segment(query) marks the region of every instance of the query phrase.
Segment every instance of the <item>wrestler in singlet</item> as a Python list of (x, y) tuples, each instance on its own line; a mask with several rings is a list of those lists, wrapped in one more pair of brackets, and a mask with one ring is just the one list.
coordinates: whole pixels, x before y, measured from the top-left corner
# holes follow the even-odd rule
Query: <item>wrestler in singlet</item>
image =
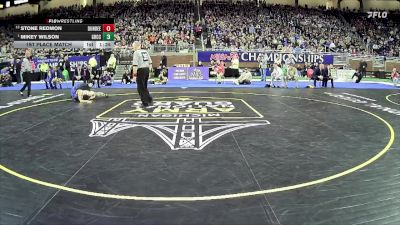
[[(75, 86), (74, 85), (71, 89), (71, 96), (72, 100), (79, 102), (79, 100), (77, 92), (79, 90), (85, 90), (90, 91), (90, 89), (91, 89), (87, 83), (85, 83)], [(85, 100), (89, 100), (90, 96), (84, 95), (83, 98)]]

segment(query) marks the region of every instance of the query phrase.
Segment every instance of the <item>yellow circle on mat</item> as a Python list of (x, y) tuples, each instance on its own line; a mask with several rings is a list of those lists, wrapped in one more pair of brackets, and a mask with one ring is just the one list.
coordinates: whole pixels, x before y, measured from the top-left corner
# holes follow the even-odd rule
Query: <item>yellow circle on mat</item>
[[(297, 189), (327, 182), (347, 175), (363, 168), (374, 162), (384, 155), (390, 149), (394, 142), (395, 138), (395, 132), (392, 126), (385, 120), (379, 116), (371, 112), (355, 107), (338, 103), (315, 99), (291, 96), (283, 96), (267, 94), (249, 93), (221, 92), (201, 92), (196, 91), (192, 92), (184, 92), (184, 94), (233, 94), (261, 96), (269, 96), (287, 98), (300, 99), (342, 106), (360, 111), (372, 116), (385, 124), (389, 132), (389, 140), (385, 147), (379, 151), (376, 155), (364, 162), (356, 166), (336, 174), (315, 180), (283, 187), (254, 191), (229, 194), (206, 196), (153, 196), (142, 196), (122, 195), (102, 193), (83, 190), (72, 188), (65, 186), (51, 183), (33, 178), (19, 173), (5, 166), (0, 164), (0, 169), (9, 174), (29, 182), (48, 187), (69, 192), (96, 197), (114, 199), (149, 201), (203, 201), (227, 199), (240, 198), (260, 195)], [(62, 99), (64, 100), (59, 100), (32, 105), (19, 108), (0, 114), (0, 117), (11, 113), (30, 108), (45, 105), (61, 102), (68, 101), (71, 99)], [(156, 94), (183, 94), (182, 92), (152, 92)], [(133, 93), (129, 93), (125, 94), (113, 94), (110, 96), (116, 96), (133, 95)]]
[(400, 93), (394, 93), (396, 94), (391, 94), (386, 96), (386, 98), (385, 96), (386, 100), (396, 105), (400, 105), (400, 103), (395, 102), (390, 99), (391, 96), (400, 95)]

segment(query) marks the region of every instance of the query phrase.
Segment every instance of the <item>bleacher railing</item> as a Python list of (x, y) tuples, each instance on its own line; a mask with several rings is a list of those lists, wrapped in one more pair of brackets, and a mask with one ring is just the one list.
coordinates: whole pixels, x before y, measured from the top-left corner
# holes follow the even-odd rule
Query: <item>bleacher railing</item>
[(180, 43), (182, 44), (177, 44), (165, 45), (155, 44), (150, 46), (150, 51), (151, 53), (170, 52), (186, 53), (195, 51), (195, 46), (194, 44)]

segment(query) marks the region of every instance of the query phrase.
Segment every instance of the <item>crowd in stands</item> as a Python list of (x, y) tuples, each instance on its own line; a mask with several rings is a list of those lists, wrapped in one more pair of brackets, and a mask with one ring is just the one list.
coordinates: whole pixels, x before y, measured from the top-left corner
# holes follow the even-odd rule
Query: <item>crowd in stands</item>
[(368, 18), (365, 13), (346, 12), (342, 12), (352, 29), (358, 33), (362, 39), (364, 44), (365, 44), (366, 48), (378, 55), (393, 56), (399, 56), (400, 52), (400, 16), (399, 12), (389, 12), (388, 18)]
[(117, 30), (116, 35), (116, 42), (117, 46), (124, 46), (131, 45), (135, 41), (141, 41), (144, 46), (148, 47), (153, 44), (168, 45), (177, 45), (194, 44), (195, 40), (194, 33), (195, 22), (194, 13), (194, 5), (190, 4), (177, 6), (173, 4), (164, 3), (156, 5), (149, 5), (143, 4), (136, 7), (131, 7), (129, 3), (123, 3), (126, 9), (121, 16), (117, 18), (116, 23)]
[[(366, 13), (359, 13), (317, 8), (295, 7), (279, 5), (261, 5), (256, 8), (256, 3), (244, 2), (237, 5), (229, 4), (222, 4), (218, 7), (213, 4), (204, 4), (203, 8), (206, 30), (208, 34), (205, 43), (208, 48), (227, 49), (236, 49), (247, 50), (252, 49), (281, 50), (291, 52), (305, 50), (313, 52), (333, 52), (367, 54), (373, 50), (380, 54), (396, 54), (395, 47), (399, 45), (399, 30), (400, 24), (390, 19), (382, 20), (375, 20), (367, 19)], [(378, 48), (368, 48), (365, 37), (369, 38), (368, 44), (377, 44)], [(386, 49), (382, 49), (382, 42), (387, 42)], [(353, 14), (358, 19), (352, 19)], [(346, 20), (342, 14), (348, 16)]]
[[(144, 47), (149, 47), (153, 44), (170, 45), (176, 45), (182, 48), (187, 47), (195, 42), (195, 35), (196, 21), (194, 17), (194, 10), (195, 6), (192, 4), (177, 4), (163, 3), (155, 5), (144, 4), (140, 4), (133, 2), (118, 2), (111, 6), (107, 5), (99, 4), (95, 6), (88, 6), (84, 7), (78, 6), (63, 7), (50, 10), (43, 10), (37, 15), (27, 15), (5, 18), (6, 23), (0, 27), (1, 34), (0, 36), (1, 46), (0, 50), (2, 54), (11, 53), (22, 54), (24, 50), (13, 49), (12, 44), (13, 40), (12, 38), (13, 22), (23, 18), (33, 18), (38, 17), (45, 18), (115, 18), (115, 23), (116, 27), (115, 34), (115, 46), (120, 47), (131, 46), (134, 41), (141, 41)], [(43, 50), (45, 53), (54, 52), (50, 49)]]
[[(12, 48), (12, 36), (13, 20), (21, 18), (29, 19), (34, 17), (81, 18), (115, 18), (116, 29), (115, 33), (115, 43), (117, 47), (131, 46), (134, 41), (141, 41), (143, 46), (151, 48), (153, 44), (181, 46), (185, 47), (195, 43), (197, 38), (203, 33), (205, 47), (217, 49), (248, 50), (254, 49), (263, 50), (280, 50), (292, 52), (310, 51), (315, 52), (327, 51), (348, 53), (369, 54), (373, 51), (374, 54), (399, 56), (400, 24), (397, 20), (391, 18), (378, 20), (368, 19), (365, 13), (360, 13), (347, 11), (329, 10), (318, 8), (296, 7), (277, 5), (262, 5), (258, 8), (255, 2), (217, 4), (205, 2), (200, 9), (202, 17), (199, 22), (196, 13), (196, 6), (192, 4), (176, 4), (165, 2), (153, 5), (142, 3), (122, 1), (113, 5), (79, 6), (64, 7), (50, 10), (42, 10), (39, 15), (28, 15), (6, 18), (7, 23), (0, 26), (0, 50), (2, 54), (11, 53), (18, 55), (20, 50)], [(56, 54), (51, 48), (40, 52), (45, 54)]]

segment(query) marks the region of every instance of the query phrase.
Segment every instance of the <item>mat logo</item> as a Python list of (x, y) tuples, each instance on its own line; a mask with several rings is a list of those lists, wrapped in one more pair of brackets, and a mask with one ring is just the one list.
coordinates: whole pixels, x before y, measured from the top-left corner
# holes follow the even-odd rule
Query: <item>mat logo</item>
[(141, 103), (135, 100), (126, 100), (120, 103), (91, 120), (93, 126), (89, 137), (105, 137), (130, 128), (138, 127), (145, 128), (153, 132), (157, 135), (173, 150), (187, 149), (196, 150), (201, 150), (214, 141), (224, 135), (237, 130), (257, 126), (264, 126), (270, 124), (267, 120), (262, 120), (264, 117), (242, 99), (237, 99), (231, 98), (227, 99), (208, 97), (195, 97), (164, 97), (145, 110), (140, 107)]

